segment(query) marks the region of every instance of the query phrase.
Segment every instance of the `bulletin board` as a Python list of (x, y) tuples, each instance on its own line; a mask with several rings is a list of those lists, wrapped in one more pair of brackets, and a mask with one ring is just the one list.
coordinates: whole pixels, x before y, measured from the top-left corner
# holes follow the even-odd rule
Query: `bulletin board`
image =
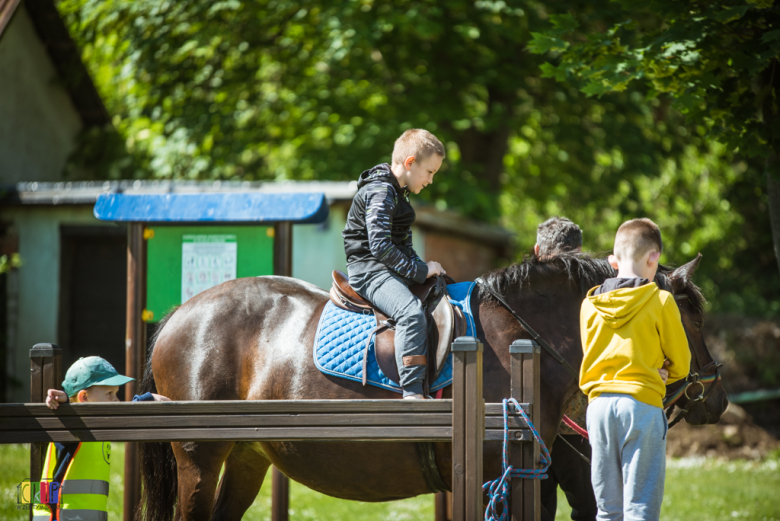
[(151, 226), (146, 228), (147, 246), (147, 296), (144, 317), (146, 322), (153, 323), (159, 322), (170, 310), (208, 288), (231, 279), (273, 274), (274, 226), (221, 226)]

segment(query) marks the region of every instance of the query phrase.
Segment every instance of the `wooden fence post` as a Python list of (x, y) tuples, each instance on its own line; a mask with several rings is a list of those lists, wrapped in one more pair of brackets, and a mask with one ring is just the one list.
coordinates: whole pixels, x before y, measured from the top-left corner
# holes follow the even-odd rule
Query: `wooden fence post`
[[(31, 386), (30, 403), (37, 403), (45, 402), (48, 389), (60, 389), (62, 379), (61, 350), (57, 345), (44, 343), (34, 345), (30, 351), (31, 365)], [(31, 443), (30, 470), (30, 483), (40, 482), (43, 459), (47, 448), (45, 443)], [(30, 521), (33, 517), (33, 506), (31, 497), (29, 516)]]
[(453, 521), (473, 521), (482, 518), (484, 514), (482, 489), (483, 469), (483, 444), (485, 428), (485, 411), (483, 397), (482, 374), (482, 358), (483, 346), (475, 337), (459, 337), (451, 344), (454, 357), (453, 380), (453, 415), (452, 419), (453, 431), (453, 480), (452, 507)]
[(452, 521), (452, 492), (439, 492), (434, 495), (434, 521)]
[[(513, 342), (509, 347), (510, 357), (511, 395), (520, 403), (528, 404), (527, 413), (537, 429), (540, 423), (540, 346), (533, 340), (521, 339)], [(511, 512), (511, 521), (540, 521), (541, 508), (540, 495), (540, 479), (512, 479), (510, 508)], [(509, 464), (517, 469), (523, 468), (530, 469), (536, 468), (540, 460), (540, 448), (538, 442), (511, 442), (509, 449)]]
[[(292, 261), (293, 227), (291, 222), (287, 221), (274, 223), (274, 246), (273, 265), (274, 275), (292, 277)], [(271, 521), (289, 521), (289, 479), (274, 466), (272, 470), (272, 504)]]
[[(147, 352), (146, 325), (142, 317), (146, 304), (146, 240), (144, 236), (144, 223), (131, 222), (128, 229), (127, 264), (126, 336), (125, 376), (137, 379), (125, 385), (125, 401), (131, 401), (133, 396), (140, 387)], [(133, 521), (136, 508), (140, 501), (141, 493), (141, 476), (138, 443), (125, 443), (124, 489), (123, 502), (123, 521)]]

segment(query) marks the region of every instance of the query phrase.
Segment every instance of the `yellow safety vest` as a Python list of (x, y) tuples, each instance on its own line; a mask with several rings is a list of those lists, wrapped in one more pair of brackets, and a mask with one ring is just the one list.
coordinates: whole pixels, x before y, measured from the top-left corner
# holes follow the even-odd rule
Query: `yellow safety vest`
[[(109, 489), (110, 461), (111, 442), (82, 442), (78, 447), (69, 464), (60, 487), (57, 508), (57, 521), (107, 521), (108, 517), (107, 505)], [(55, 471), (56, 459), (56, 451), (53, 444), (49, 444), (42, 472), (42, 481), (52, 479)], [(51, 521), (53, 518), (49, 506), (35, 504), (33, 521)]]

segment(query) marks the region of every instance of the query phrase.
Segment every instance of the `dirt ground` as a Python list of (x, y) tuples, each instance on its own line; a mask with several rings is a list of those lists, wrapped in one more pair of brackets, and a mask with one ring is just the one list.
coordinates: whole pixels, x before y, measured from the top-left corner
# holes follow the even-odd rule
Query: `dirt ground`
[(731, 404), (717, 425), (692, 426), (683, 421), (669, 431), (667, 441), (667, 455), (675, 457), (705, 456), (731, 460), (736, 459), (762, 459), (772, 452), (780, 449), (780, 442), (764, 429), (756, 424), (748, 413), (740, 406)]
[[(766, 389), (780, 389), (780, 319), (769, 320), (730, 315), (716, 315), (708, 317), (705, 326), (705, 340), (714, 359), (724, 364), (721, 370), (723, 385), (729, 394)], [(776, 438), (780, 438), (780, 398), (761, 402), (747, 403), (742, 406), (755, 423), (765, 429)]]

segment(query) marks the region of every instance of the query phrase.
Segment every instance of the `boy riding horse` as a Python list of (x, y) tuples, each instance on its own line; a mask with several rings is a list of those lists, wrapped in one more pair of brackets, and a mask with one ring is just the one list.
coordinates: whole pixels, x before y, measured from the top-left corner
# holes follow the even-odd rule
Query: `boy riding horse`
[(430, 132), (420, 129), (409, 129), (395, 141), (391, 165), (384, 163), (363, 172), (358, 180), (358, 189), (349, 212), (343, 235), (350, 284), (357, 292), (395, 322), (395, 355), (404, 399), (424, 399), (423, 383), (426, 369), (426, 319), (422, 304), (409, 290), (410, 284), (423, 282), (428, 278), (446, 273), (438, 262), (421, 260), (413, 248), (411, 227), (415, 220), (416, 214), (409, 201), (409, 192), (417, 194), (426, 186), (432, 183), (435, 174), (441, 166), (445, 153), (442, 143)]

